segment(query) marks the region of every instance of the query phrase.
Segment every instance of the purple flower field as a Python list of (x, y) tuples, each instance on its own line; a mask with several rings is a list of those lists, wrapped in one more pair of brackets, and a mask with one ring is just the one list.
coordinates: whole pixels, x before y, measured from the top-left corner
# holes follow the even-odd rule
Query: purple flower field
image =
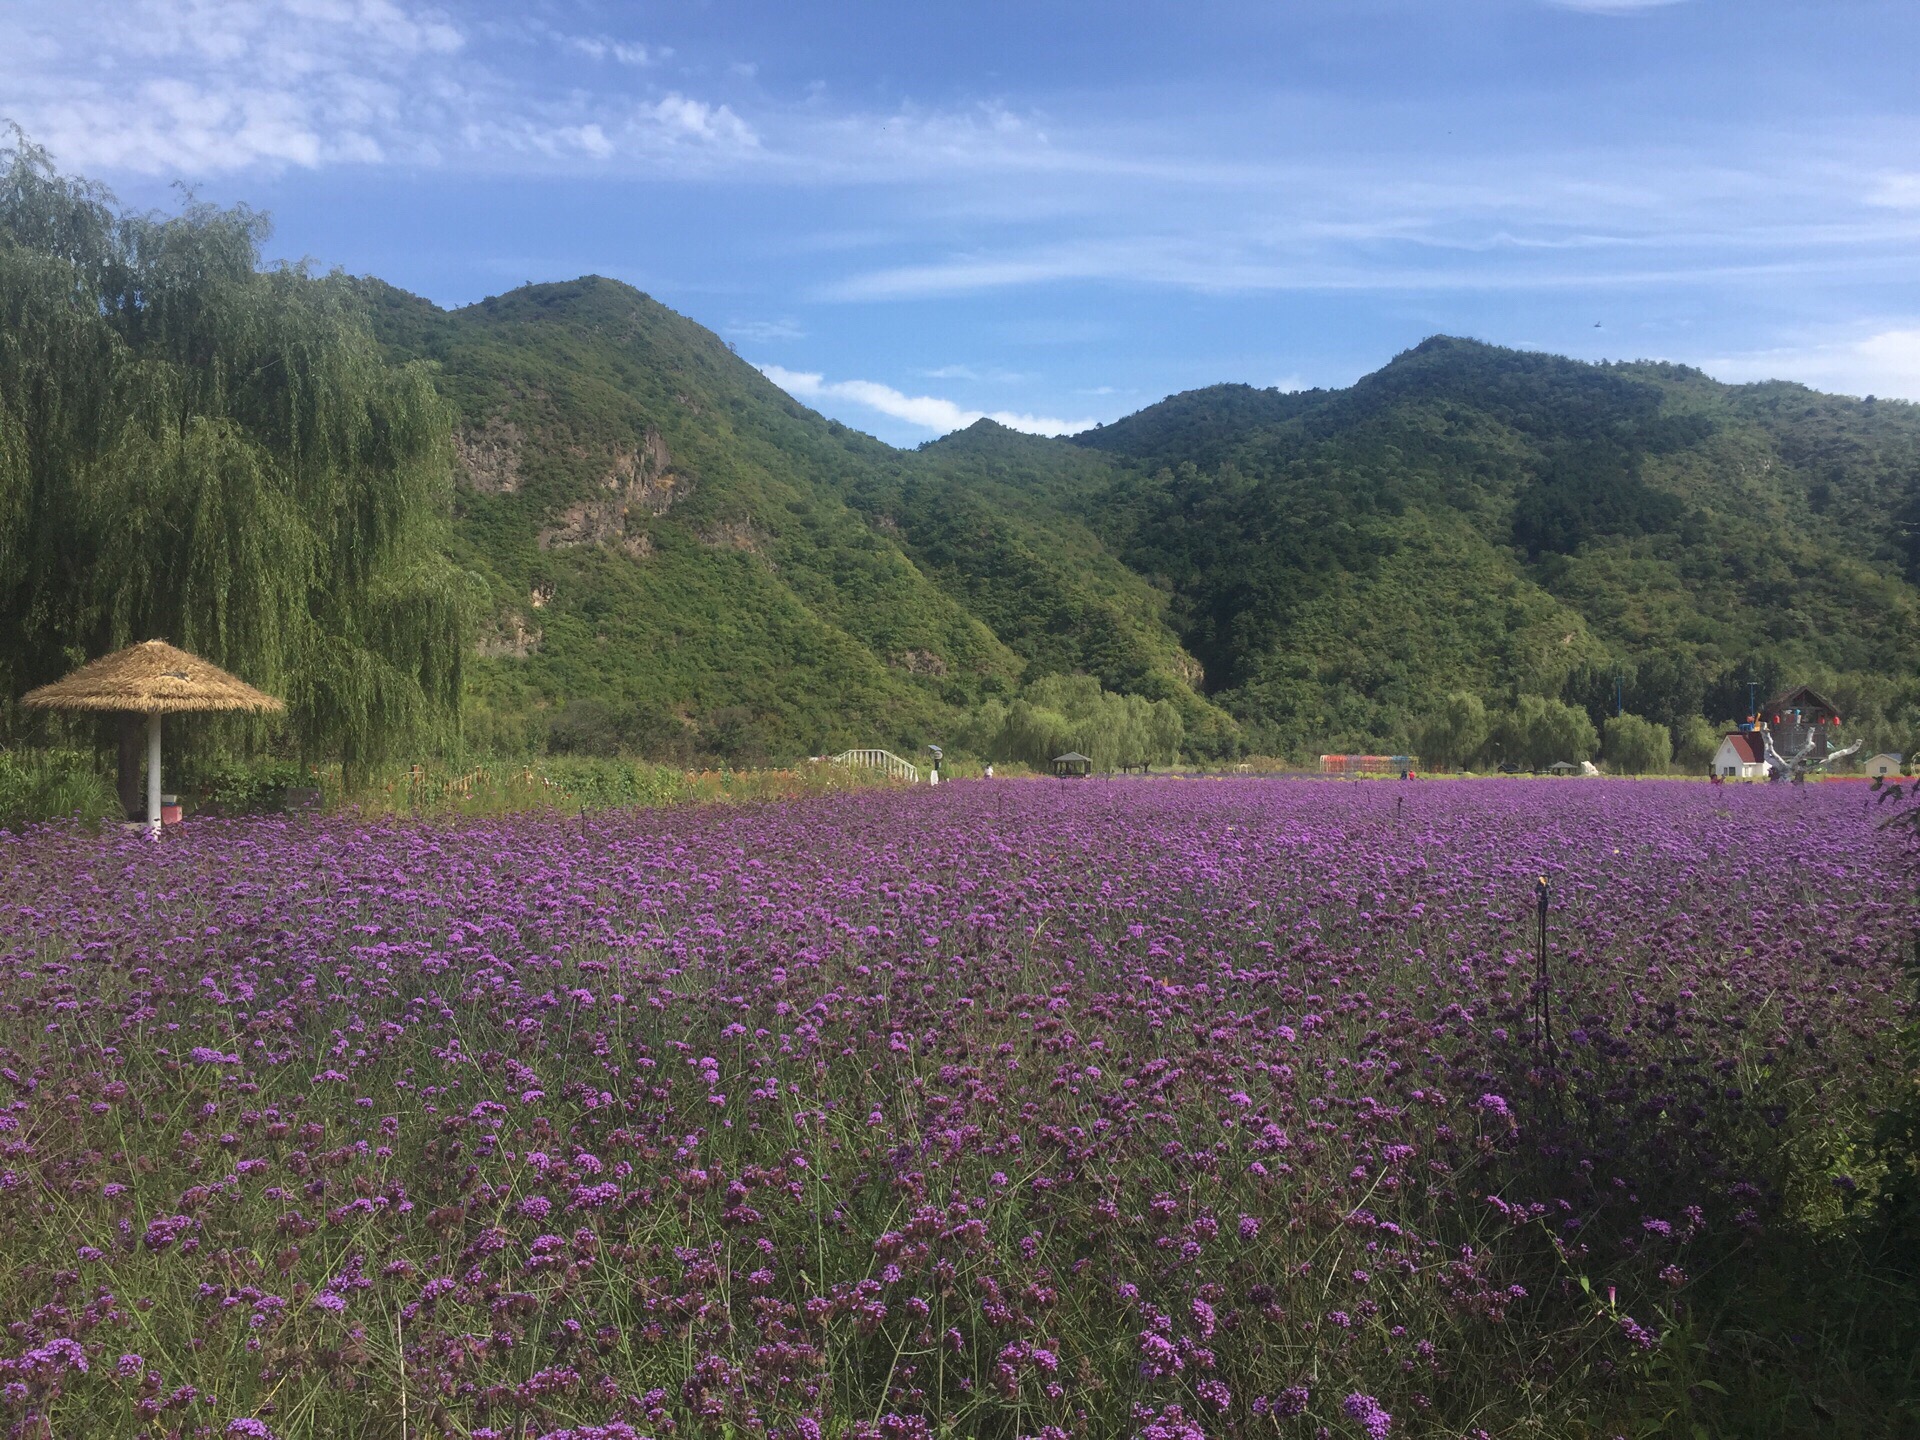
[[(1, 1423), (14, 1435), (403, 1436), (1152, 1437), (1610, 1434), (1706, 1275), (1766, 1244), (1770, 1226), (1843, 1206), (1856, 1185), (1844, 1137), (1894, 1076), (1890, 1037), (1909, 1012), (1900, 955), (1912, 943), (1910, 842), (1877, 829), (1856, 788), (1500, 781), (1358, 784), (1250, 780), (960, 784), (773, 806), (435, 824), (208, 820), (153, 844), (56, 828), (0, 838)], [(1537, 1022), (1534, 885), (1550, 882), (1552, 1051)]]

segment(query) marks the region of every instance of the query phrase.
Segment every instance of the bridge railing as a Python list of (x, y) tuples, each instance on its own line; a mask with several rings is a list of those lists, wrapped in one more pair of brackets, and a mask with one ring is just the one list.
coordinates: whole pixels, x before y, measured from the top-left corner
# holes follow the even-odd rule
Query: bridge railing
[(882, 770), (892, 778), (918, 783), (921, 778), (920, 770), (909, 761), (887, 750), (874, 748), (854, 748), (832, 757), (834, 763)]

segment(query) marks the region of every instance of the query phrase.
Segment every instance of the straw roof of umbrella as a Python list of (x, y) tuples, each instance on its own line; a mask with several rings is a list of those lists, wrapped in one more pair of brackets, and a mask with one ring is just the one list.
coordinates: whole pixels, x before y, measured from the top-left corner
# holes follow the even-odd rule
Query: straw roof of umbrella
[(221, 711), (279, 712), (285, 708), (282, 702), (206, 661), (162, 641), (149, 640), (93, 661), (61, 680), (28, 692), (22, 702), (29, 707), (65, 710), (158, 714)]

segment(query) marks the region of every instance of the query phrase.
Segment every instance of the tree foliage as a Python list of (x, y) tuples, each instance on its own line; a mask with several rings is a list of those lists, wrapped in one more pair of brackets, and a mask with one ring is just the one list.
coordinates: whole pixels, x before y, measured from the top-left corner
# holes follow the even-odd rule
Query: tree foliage
[(1018, 761), (1040, 768), (1069, 750), (1085, 754), (1101, 769), (1156, 763), (1178, 763), (1185, 727), (1178, 708), (1168, 700), (1149, 701), (1138, 695), (1122, 695), (1104, 690), (1094, 677), (1083, 675), (1046, 676), (1030, 685), (1009, 705), (990, 699), (971, 715), (959, 734), (960, 745), (986, 758)]
[(1467, 691), (1453, 691), (1424, 719), (1416, 735), (1417, 756), (1428, 767), (1448, 770), (1463, 768), (1475, 758), (1488, 739), (1489, 725), (1486, 707), (1479, 696)]
[(1609, 768), (1620, 774), (1633, 775), (1665, 772), (1673, 756), (1672, 734), (1666, 726), (1629, 712), (1607, 717), (1604, 727), (1603, 753)]
[(1592, 758), (1600, 742), (1590, 719), (1583, 710), (1560, 701), (1534, 695), (1520, 695), (1511, 709), (1503, 713), (1495, 724), (1490, 743), (1504, 763), (1538, 772), (1558, 762), (1578, 763)]
[(1676, 721), (1671, 727), (1672, 762), (1685, 772), (1699, 774), (1708, 767), (1721, 742), (1721, 732), (1699, 715), (1691, 715)]
[(189, 202), (177, 215), (127, 214), (103, 188), (58, 174), (43, 152), (18, 135), (0, 154), (0, 626), (22, 639), (0, 654), (5, 694), (57, 677), (76, 662), (144, 638), (166, 638), (285, 698), (300, 748), (357, 762), (447, 734), (456, 723), (475, 604), (473, 583), (445, 558), (450, 462), (449, 415), (425, 366), (387, 364), (344, 280), (259, 265), (267, 221), (254, 211)]

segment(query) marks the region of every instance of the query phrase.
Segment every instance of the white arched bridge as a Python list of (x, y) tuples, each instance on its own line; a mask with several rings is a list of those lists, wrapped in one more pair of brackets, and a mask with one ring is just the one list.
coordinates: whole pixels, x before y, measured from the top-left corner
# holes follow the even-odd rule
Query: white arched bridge
[(918, 783), (922, 777), (919, 769), (909, 761), (887, 750), (872, 748), (854, 748), (831, 757), (833, 763), (881, 770), (892, 778)]

